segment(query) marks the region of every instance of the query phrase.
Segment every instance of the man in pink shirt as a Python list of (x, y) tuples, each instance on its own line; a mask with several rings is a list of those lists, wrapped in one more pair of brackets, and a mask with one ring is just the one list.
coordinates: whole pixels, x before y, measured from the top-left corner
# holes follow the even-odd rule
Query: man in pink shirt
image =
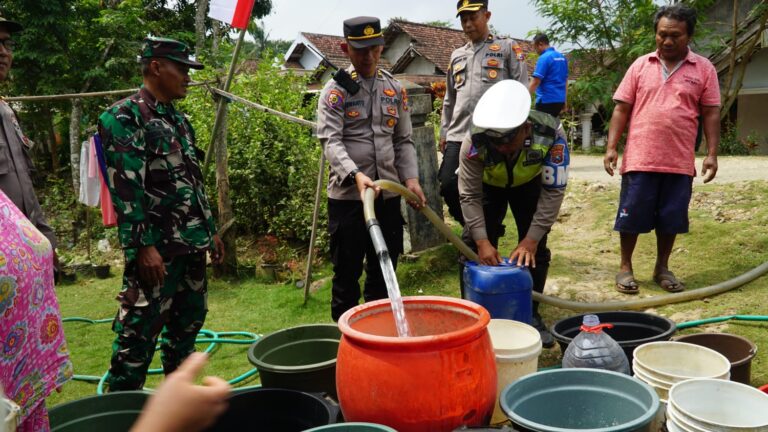
[(707, 143), (707, 155), (701, 168), (705, 183), (711, 181), (717, 173), (717, 150), (720, 132), (719, 112), (720, 94), (716, 70), (709, 60), (692, 52), (688, 46), (696, 25), (696, 12), (688, 7), (678, 4), (660, 8), (654, 19), (657, 50), (639, 58), (630, 66), (614, 96), (616, 104), (611, 121), (604, 165), (608, 174), (613, 175), (618, 157), (617, 148), (618, 142), (628, 123), (630, 124), (621, 166), (622, 183), (619, 207), (614, 228), (620, 232), (621, 252), (620, 270), (616, 277), (616, 290), (630, 294), (638, 293), (638, 285), (633, 275), (632, 256), (639, 234), (655, 230), (657, 239), (657, 256), (653, 276), (654, 281), (667, 292), (681, 292), (685, 287), (668, 268), (669, 257), (677, 234), (688, 232), (688, 211), (695, 168), (695, 144), (699, 120), (703, 122), (703, 128)]

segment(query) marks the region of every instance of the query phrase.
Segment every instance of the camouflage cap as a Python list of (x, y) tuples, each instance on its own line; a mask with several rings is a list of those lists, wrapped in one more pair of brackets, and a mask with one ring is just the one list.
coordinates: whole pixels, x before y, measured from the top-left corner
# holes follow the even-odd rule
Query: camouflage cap
[(23, 30), (23, 26), (20, 24), (16, 22), (8, 20), (1, 16), (0, 17), (0, 28), (5, 28), (9, 33), (18, 32)]
[(190, 60), (190, 48), (185, 44), (179, 41), (167, 38), (151, 37), (145, 38), (141, 53), (140, 58), (149, 58), (158, 57), (167, 58), (180, 63), (185, 64), (194, 69), (203, 69), (204, 65), (194, 60)]

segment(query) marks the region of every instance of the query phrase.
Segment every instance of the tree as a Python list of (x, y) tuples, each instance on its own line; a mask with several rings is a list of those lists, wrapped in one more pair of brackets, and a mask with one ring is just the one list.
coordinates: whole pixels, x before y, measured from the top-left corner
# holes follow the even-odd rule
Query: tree
[(739, 0), (733, 0), (733, 8), (730, 39), (727, 44), (721, 37), (722, 44), (728, 52), (728, 68), (723, 82), (722, 101), (720, 112), (721, 121), (729, 115), (731, 108), (738, 98), (743, 82), (747, 67), (752, 57), (756, 52), (756, 46), (764, 34), (768, 20), (768, 4), (760, 2), (752, 8), (743, 23), (738, 20)]
[(574, 63), (581, 64), (581, 76), (569, 90), (569, 99), (576, 101), (571, 105), (576, 109), (582, 109), (589, 104), (604, 105), (609, 113), (613, 105), (612, 94), (629, 66), (638, 57), (651, 51), (654, 47), (653, 16), (658, 6), (651, 0), (586, 0), (574, 2), (566, 2), (558, 0), (534, 0), (538, 13), (549, 19), (552, 24), (547, 33), (552, 43), (567, 43), (579, 47), (571, 52)]

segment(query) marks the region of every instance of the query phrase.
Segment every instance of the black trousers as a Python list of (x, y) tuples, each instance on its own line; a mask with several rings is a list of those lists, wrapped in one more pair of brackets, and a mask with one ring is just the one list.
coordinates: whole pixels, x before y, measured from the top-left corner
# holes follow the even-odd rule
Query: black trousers
[(464, 220), (459, 198), (457, 169), (459, 168), (459, 157), (461, 142), (453, 141), (447, 141), (443, 159), (439, 171), (438, 176), (440, 183), (440, 193), (447, 205), (450, 213), (453, 218), (463, 226)]
[[(526, 184), (517, 187), (503, 188), (483, 184), (483, 207), (488, 239), (494, 247), (498, 249), (498, 242), (505, 232), (503, 222), (509, 206), (513, 214), (518, 232), (518, 242), (525, 238), (536, 210), (541, 188), (541, 177), (537, 177)], [(533, 290), (539, 293), (543, 292), (551, 259), (551, 253), (547, 246), (547, 234), (539, 241), (535, 258), (537, 267), (529, 269), (533, 279)], [(463, 239), (473, 250), (478, 251), (475, 243), (471, 238), (469, 231), (465, 229), (463, 235)], [(462, 297), (464, 297), (463, 274), (463, 262), (460, 266), (460, 282)], [(538, 302), (533, 302), (533, 310), (534, 316), (538, 315)], [(503, 256), (507, 255), (511, 251), (498, 251)]]
[(557, 118), (564, 107), (564, 103), (536, 103), (535, 108), (538, 111), (544, 112), (549, 114)]
[[(331, 261), (333, 265), (331, 312), (333, 320), (337, 321), (344, 312), (358, 305), (361, 296), (359, 280), (364, 268), (366, 273), (363, 291), (364, 302), (381, 299), (388, 297), (386, 286), (378, 259), (365, 223), (362, 202), (358, 200), (342, 200), (328, 199), (328, 208)], [(387, 246), (393, 266), (396, 270), (398, 257), (403, 252), (403, 230), (404, 220), (401, 214), (399, 197), (383, 200), (383, 193), (375, 202), (374, 210)]]

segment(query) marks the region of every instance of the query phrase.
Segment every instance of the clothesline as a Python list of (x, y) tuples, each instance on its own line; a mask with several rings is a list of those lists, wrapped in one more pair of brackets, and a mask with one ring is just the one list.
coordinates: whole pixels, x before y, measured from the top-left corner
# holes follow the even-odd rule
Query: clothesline
[[(26, 96), (2, 97), (2, 99), (8, 102), (36, 102), (73, 99), (96, 97), (101, 97), (118, 95), (136, 93), (139, 89), (137, 88), (107, 91), (52, 95)], [(193, 82), (188, 85), (190, 86), (202, 86), (217, 82), (215, 81), (204, 81), (202, 82)]]
[(269, 113), (289, 121), (296, 123), (315, 129), (317, 125), (315, 122), (310, 121), (275, 110), (230, 93), (216, 88), (209, 87), (208, 89), (212, 92), (224, 97), (244, 104), (264, 112)]

